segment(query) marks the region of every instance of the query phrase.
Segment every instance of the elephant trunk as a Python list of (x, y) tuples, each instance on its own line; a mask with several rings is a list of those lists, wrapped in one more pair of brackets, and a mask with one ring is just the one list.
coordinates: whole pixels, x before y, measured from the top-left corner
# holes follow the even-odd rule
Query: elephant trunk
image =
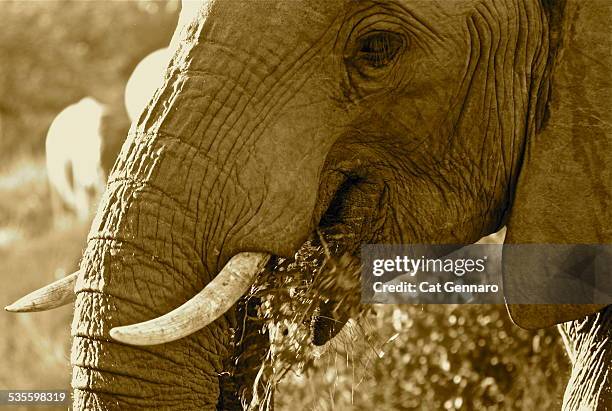
[[(220, 126), (208, 123), (190, 130), (185, 128), (194, 124), (193, 114), (185, 110), (176, 110), (154, 100), (131, 131), (113, 171), (96, 217), (92, 225), (75, 290), (77, 296), (72, 331), (73, 338), (71, 359), (73, 366), (74, 409), (85, 410), (152, 408), (177, 409), (215, 409), (219, 395), (219, 376), (223, 373), (235, 323), (235, 316), (232, 310), (202, 330), (183, 338), (166, 344), (139, 346), (125, 344), (112, 337), (111, 329), (153, 319), (172, 311), (202, 291), (230, 259), (241, 250), (230, 233), (238, 225), (244, 200), (229, 179), (231, 162), (220, 158), (221, 166), (212, 158), (223, 155), (223, 148), (216, 149), (214, 156), (206, 149), (199, 150), (193, 139), (208, 143), (219, 133)], [(168, 86), (159, 92), (165, 101), (172, 101), (175, 88)], [(188, 83), (191, 79), (176, 75), (169, 83)], [(173, 97), (180, 101), (188, 91)]]
[[(165, 165), (155, 172), (151, 170), (160, 153), (152, 148), (163, 137), (157, 136), (144, 142), (136, 141), (122, 157), (123, 163), (139, 168), (135, 178), (121, 178), (123, 167), (118, 167), (111, 180), (101, 208), (90, 232), (87, 249), (81, 264), (81, 274), (75, 288), (77, 295), (72, 332), (73, 339), (71, 359), (73, 366), (74, 409), (126, 409), (162, 407), (166, 409), (184, 409), (185, 404), (192, 404), (193, 408), (215, 409), (218, 393), (218, 378), (226, 358), (234, 320), (231, 313), (200, 332), (169, 344), (140, 347), (122, 344), (111, 338), (110, 331), (113, 327), (130, 324), (160, 316), (182, 304), (203, 288), (214, 274), (219, 257), (200, 253), (204, 236), (198, 229), (196, 212), (188, 209), (189, 196), (182, 199), (172, 194), (167, 186), (157, 186), (156, 181), (176, 179), (176, 171)], [(177, 148), (171, 155), (181, 155)], [(151, 171), (156, 178), (150, 178)]]
[[(77, 282), (72, 354), (75, 409), (192, 408), (212, 409), (219, 403), (219, 375), (223, 373), (236, 322), (234, 310), (221, 314), (233, 301), (229, 299), (215, 322), (181, 339), (165, 339), (176, 309), (199, 294), (205, 301), (222, 300), (217, 292), (203, 290), (207, 284), (238, 282), (244, 291), (253, 275), (224, 277), (223, 268), (244, 252), (260, 256), (258, 265), (264, 264), (267, 255), (290, 256), (309, 238), (342, 182), (341, 178), (322, 192), (325, 160), (335, 140), (321, 138), (337, 127), (337, 122), (322, 123), (304, 120), (321, 117), (320, 112), (342, 112), (326, 97), (314, 70), (321, 64), (313, 45), (323, 43), (322, 36), (334, 36), (328, 29), (334, 17), (321, 21), (317, 12), (305, 26), (300, 16), (287, 13), (288, 19), (258, 20), (252, 32), (262, 34), (258, 38), (240, 29), (263, 9), (257, 3), (217, 3), (202, 8), (175, 34), (173, 56), (162, 85), (131, 129), (112, 173), (91, 230)], [(129, 331), (142, 332), (142, 328), (122, 328), (164, 316), (156, 339), (135, 341)], [(263, 51), (270, 49), (283, 56), (274, 64), (266, 64), (259, 54), (250, 54), (244, 50)], [(164, 345), (145, 345), (151, 341)]]

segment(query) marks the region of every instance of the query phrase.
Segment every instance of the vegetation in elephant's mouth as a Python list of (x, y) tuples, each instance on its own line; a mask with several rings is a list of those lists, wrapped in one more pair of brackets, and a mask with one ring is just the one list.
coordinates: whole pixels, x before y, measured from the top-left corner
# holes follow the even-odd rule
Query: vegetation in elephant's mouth
[[(259, 372), (260, 378), (254, 383), (266, 385), (253, 392), (263, 392), (269, 395), (287, 372), (291, 370), (304, 372), (312, 365), (320, 350), (315, 347), (325, 342), (341, 329), (348, 318), (356, 318), (369, 313), (369, 307), (360, 305), (360, 263), (357, 255), (345, 251), (341, 235), (329, 235), (318, 230), (300, 249), (293, 258), (274, 258), (267, 267), (266, 272), (259, 276), (247, 298), (256, 298), (261, 302), (258, 309), (258, 316), (263, 322), (270, 339), (270, 347)], [(334, 321), (340, 325), (324, 341), (320, 341), (321, 327), (333, 326)], [(326, 311), (320, 307), (331, 307)], [(265, 403), (265, 398), (259, 401)]]
[[(241, 401), (250, 401), (249, 405), (243, 403), (243, 408), (250, 410), (266, 410), (271, 402), (274, 389), (290, 370), (303, 373), (313, 368), (314, 362), (325, 352), (333, 353), (333, 349), (316, 347), (324, 345), (344, 328), (350, 333), (353, 327), (344, 327), (349, 319), (357, 320), (373, 311), (370, 306), (361, 305), (360, 263), (360, 245), (373, 237), (370, 231), (371, 209), (365, 206), (358, 207), (358, 213), (364, 216), (359, 219), (351, 208), (353, 191), (369, 192), (373, 189), (364, 190), (359, 179), (342, 179), (341, 184), (328, 192), (334, 193), (322, 202), (326, 209), (319, 221), (317, 229), (291, 258), (273, 256), (263, 271), (259, 273), (254, 284), (238, 306), (239, 322), (233, 337), (235, 355), (230, 360), (228, 378), (238, 381), (244, 375), (256, 369), (258, 375), (253, 382), (241, 380)], [(376, 207), (380, 202), (379, 195), (371, 195), (372, 207)], [(253, 367), (251, 359), (255, 356), (260, 356), (260, 360)], [(269, 343), (267, 351), (257, 348)], [(253, 336), (254, 328), (260, 336)], [(341, 342), (342, 337), (334, 339)]]

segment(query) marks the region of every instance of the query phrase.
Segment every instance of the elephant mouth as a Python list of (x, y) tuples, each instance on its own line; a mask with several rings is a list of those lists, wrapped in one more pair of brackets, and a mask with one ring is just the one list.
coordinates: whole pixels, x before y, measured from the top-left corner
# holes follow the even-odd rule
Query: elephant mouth
[(322, 188), (323, 195), (320, 196), (320, 215), (318, 223), (308, 239), (291, 258), (280, 258), (275, 255), (260, 279), (269, 283), (272, 278), (272, 289), (279, 289), (280, 284), (275, 279), (286, 282), (288, 275), (308, 284), (308, 290), (300, 298), (309, 302), (306, 309), (301, 313), (310, 330), (310, 341), (317, 346), (323, 345), (336, 336), (342, 329), (348, 320), (360, 314), (362, 310), (360, 303), (360, 249), (362, 244), (371, 242), (382, 241), (381, 228), (384, 222), (380, 211), (384, 202), (385, 186), (353, 173), (344, 173), (333, 175), (331, 184)]

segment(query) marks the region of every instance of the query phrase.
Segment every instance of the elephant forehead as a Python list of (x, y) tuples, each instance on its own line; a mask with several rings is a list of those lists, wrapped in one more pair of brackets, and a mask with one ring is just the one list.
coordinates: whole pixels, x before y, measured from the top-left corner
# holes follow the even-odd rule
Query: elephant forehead
[(290, 44), (311, 43), (320, 38), (321, 32), (333, 26), (334, 21), (339, 17), (344, 8), (347, 1), (304, 0), (266, 0), (251, 2), (244, 2), (218, 0), (207, 3), (207, 8), (204, 13), (200, 13), (199, 17), (205, 23), (201, 33), (202, 37), (211, 41), (227, 41), (231, 39), (240, 42), (264, 41), (271, 43)]
[(490, 18), (502, 19), (528, 3), (535, 3), (531, 0), (509, 0), (505, 1), (489, 0), (396, 0), (390, 1), (354, 0), (269, 0), (247, 1), (225, 0), (205, 0), (194, 6), (193, 2), (186, 1), (179, 24), (184, 27), (192, 26), (191, 36), (223, 44), (259, 44), (262, 48), (276, 44), (298, 45), (315, 43), (325, 37), (324, 32), (332, 32), (334, 38), (343, 22), (348, 20), (366, 10), (379, 15), (382, 20), (391, 15), (408, 15), (414, 18), (414, 23), (419, 25), (452, 27), (456, 23), (463, 21), (479, 9), (485, 8)]

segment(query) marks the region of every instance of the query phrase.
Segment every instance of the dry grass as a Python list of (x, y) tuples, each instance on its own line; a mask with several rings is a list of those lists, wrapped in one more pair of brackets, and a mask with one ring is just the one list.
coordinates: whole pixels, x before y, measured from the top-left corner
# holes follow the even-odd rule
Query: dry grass
[(559, 410), (561, 398), (568, 374), (567, 360), (555, 329), (532, 332), (519, 329), (510, 322), (503, 306), (460, 306), (456, 305), (402, 306), (376, 306), (377, 314), (351, 323), (314, 361), (313, 366), (305, 372), (290, 373), (278, 387), (277, 408), (282, 411), (301, 410), (498, 410)]

